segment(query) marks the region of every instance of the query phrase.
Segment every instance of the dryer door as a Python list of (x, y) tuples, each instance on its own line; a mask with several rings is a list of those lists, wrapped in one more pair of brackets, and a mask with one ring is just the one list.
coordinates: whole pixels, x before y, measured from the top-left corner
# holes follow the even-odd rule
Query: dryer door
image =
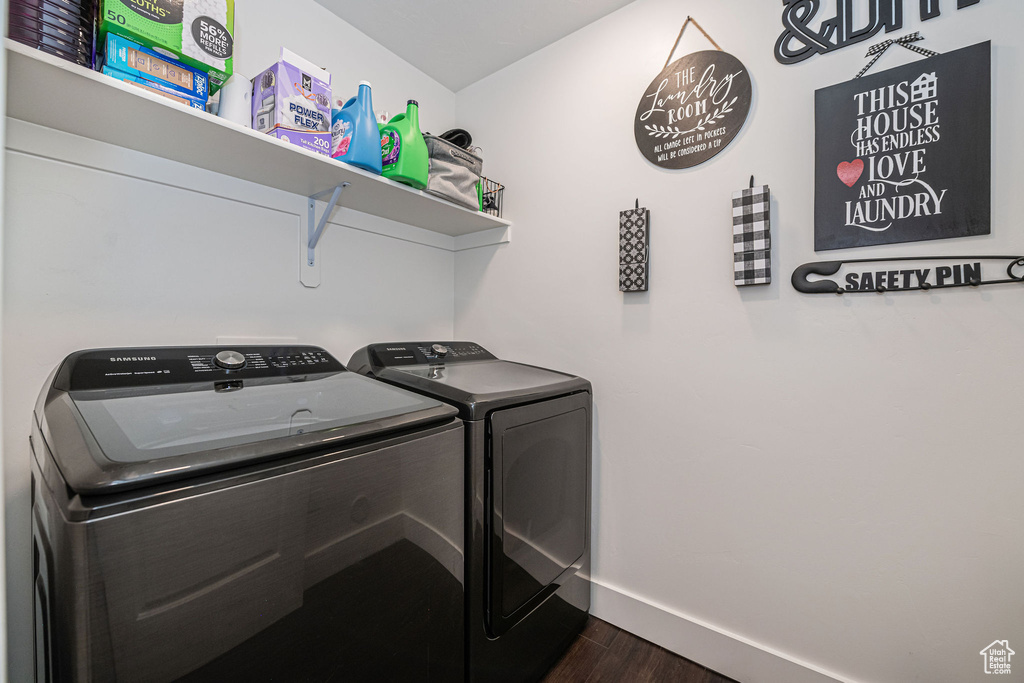
[(591, 421), (591, 397), (588, 392), (494, 412), (489, 419), (488, 499), (485, 503), (490, 514), (485, 560), (489, 576), (486, 586), (487, 626), (492, 637), (500, 636), (531, 612), (579, 569), (589, 548)]

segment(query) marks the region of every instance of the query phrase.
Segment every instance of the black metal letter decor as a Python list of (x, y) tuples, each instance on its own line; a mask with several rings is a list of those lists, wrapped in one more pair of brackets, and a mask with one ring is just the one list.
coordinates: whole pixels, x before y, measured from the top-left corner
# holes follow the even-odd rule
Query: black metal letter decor
[[(902, 29), (904, 18), (904, 0), (836, 0), (836, 16), (823, 20), (816, 17), (822, 4), (821, 0), (783, 0), (782, 23), (785, 29), (777, 41), (774, 52), (776, 60), (783, 64), (796, 64), (816, 54), (825, 54), (870, 39), (882, 31), (890, 32)], [(910, 0), (911, 5), (918, 3), (922, 22), (940, 16), (940, 0)], [(981, 0), (956, 0), (957, 10), (978, 4)], [(854, 25), (856, 16), (867, 18), (862, 25)], [(950, 4), (953, 0), (941, 0)]]
[(821, 89), (815, 92), (815, 198), (814, 247), (816, 251), (990, 234), (991, 130), (991, 44), (986, 42)]
[(649, 209), (640, 207), (637, 200), (635, 208), (620, 212), (619, 217), (619, 290), (625, 292), (648, 292), (649, 281)]
[(770, 194), (768, 185), (756, 187), (752, 187), (733, 193), (732, 200), (734, 258), (734, 282), (736, 286), (771, 284)]

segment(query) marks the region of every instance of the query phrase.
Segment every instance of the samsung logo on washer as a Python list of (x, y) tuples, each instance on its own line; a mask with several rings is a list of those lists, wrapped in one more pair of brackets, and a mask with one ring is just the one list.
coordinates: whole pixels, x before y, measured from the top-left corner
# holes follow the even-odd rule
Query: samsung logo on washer
[(154, 361), (159, 360), (155, 357), (151, 356), (142, 356), (140, 357), (111, 357), (110, 360), (112, 362), (135, 362)]
[(403, 347), (388, 347), (387, 346), (386, 351), (407, 351), (407, 349)]

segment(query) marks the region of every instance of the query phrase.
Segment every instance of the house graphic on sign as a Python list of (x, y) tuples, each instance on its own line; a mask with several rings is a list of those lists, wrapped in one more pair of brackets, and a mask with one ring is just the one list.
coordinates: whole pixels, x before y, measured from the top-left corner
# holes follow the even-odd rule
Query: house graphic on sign
[(1007, 640), (996, 640), (980, 652), (984, 659), (984, 672), (987, 674), (1006, 674), (1010, 673), (1011, 663), (1011, 657), (1016, 653), (1009, 646)]
[(932, 99), (937, 97), (937, 78), (934, 71), (930, 73), (922, 73), (921, 76), (911, 83), (911, 102), (918, 102)]

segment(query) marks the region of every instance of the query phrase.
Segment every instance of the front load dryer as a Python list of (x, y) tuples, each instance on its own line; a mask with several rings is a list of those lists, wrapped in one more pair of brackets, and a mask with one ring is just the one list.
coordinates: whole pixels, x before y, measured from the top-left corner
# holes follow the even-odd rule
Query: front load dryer
[(590, 603), (590, 556), (592, 391), (588, 380), (560, 372), (498, 359), (479, 345), (469, 342), (403, 342), (374, 344), (354, 353), (348, 368), (455, 406), (465, 424), (466, 458), (466, 617), (468, 680), (483, 683), (525, 683), (539, 680), (566, 650), (587, 621)]

